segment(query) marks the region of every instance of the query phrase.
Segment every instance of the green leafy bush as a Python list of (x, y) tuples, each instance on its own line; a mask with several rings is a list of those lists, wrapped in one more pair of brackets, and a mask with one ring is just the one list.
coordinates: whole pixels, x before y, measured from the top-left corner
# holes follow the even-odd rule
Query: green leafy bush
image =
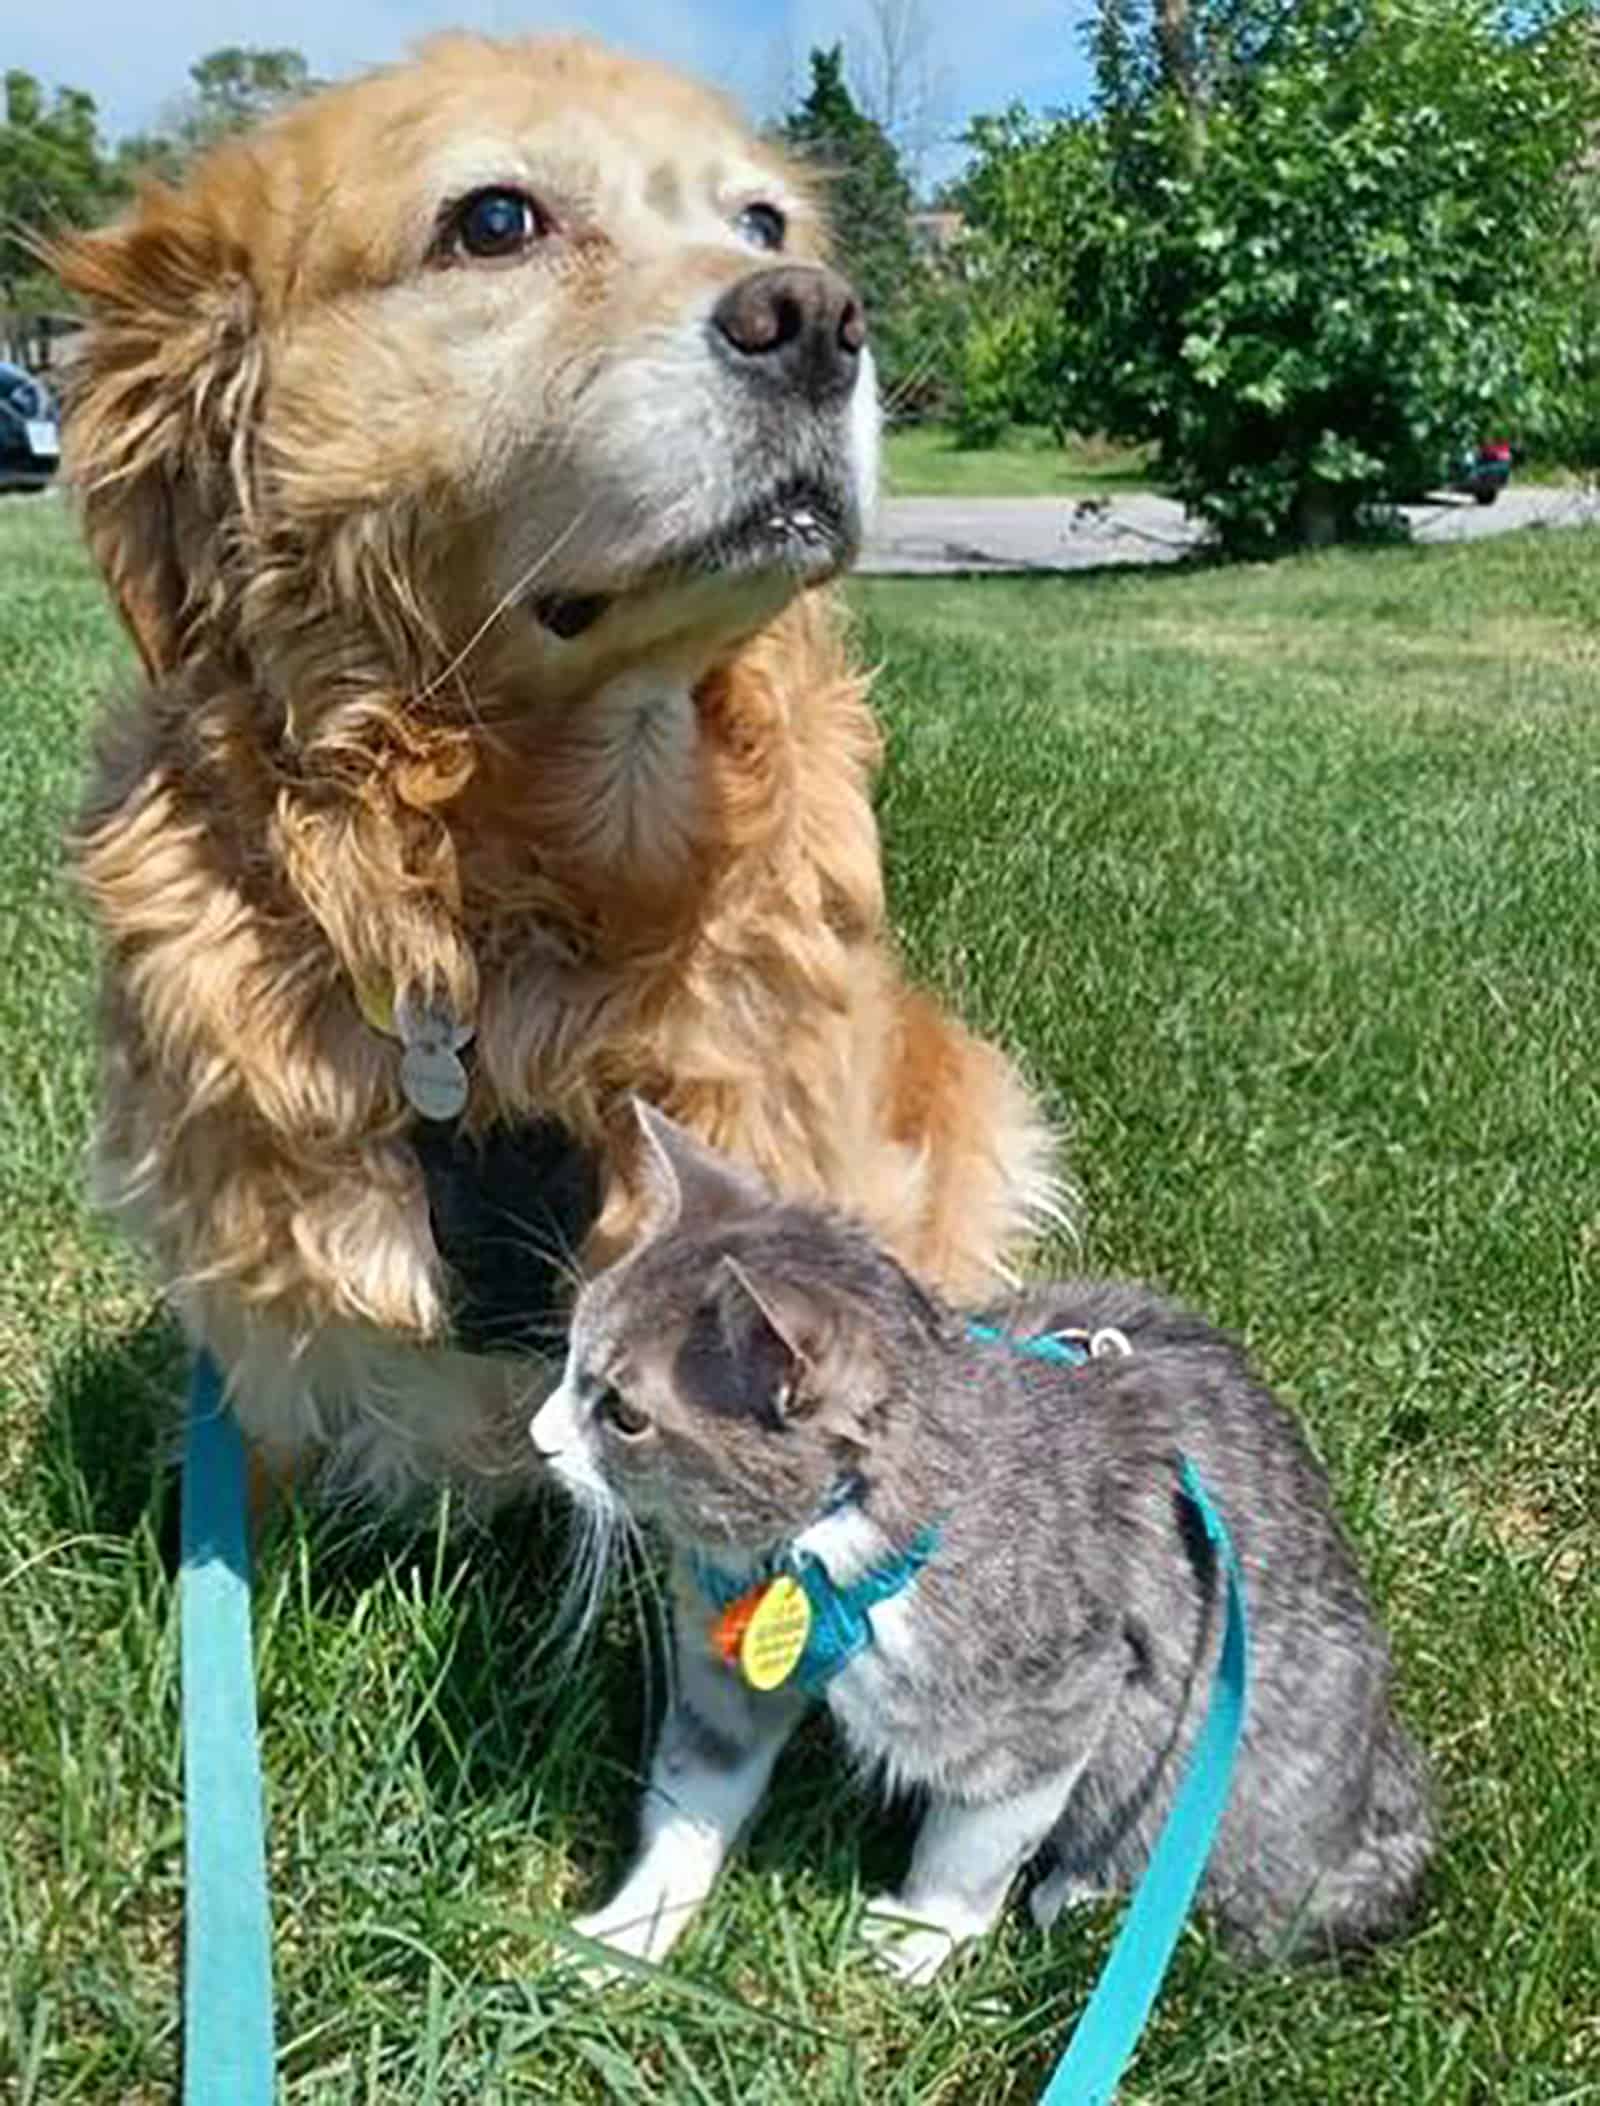
[(967, 348), (967, 387), (980, 414), (993, 415), (1002, 397), (1037, 417), (1155, 443), (1157, 472), (1233, 549), (1254, 551), (1355, 532), (1374, 502), (1430, 486), (1465, 442), (1552, 418), (1561, 362), (1540, 355), (1588, 269), (1573, 174), (1600, 114), (1590, 8), (1576, 0), (1534, 11), (1459, 0), (1209, 0), (1184, 11), (1182, 46), (1163, 41), (1127, 0), (1103, 0), (1094, 29), (1098, 99), (1093, 115), (1040, 122), (1018, 112), (978, 123), (965, 202), (1009, 322), (977, 332)]

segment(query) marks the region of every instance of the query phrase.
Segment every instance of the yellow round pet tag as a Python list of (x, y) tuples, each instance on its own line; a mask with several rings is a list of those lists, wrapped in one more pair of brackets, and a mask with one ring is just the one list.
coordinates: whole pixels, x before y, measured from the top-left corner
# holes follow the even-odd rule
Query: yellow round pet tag
[(803, 1587), (789, 1575), (778, 1575), (764, 1589), (743, 1632), (739, 1650), (740, 1668), (747, 1683), (758, 1691), (769, 1691), (782, 1685), (794, 1671), (805, 1648), (812, 1621), (811, 1605)]

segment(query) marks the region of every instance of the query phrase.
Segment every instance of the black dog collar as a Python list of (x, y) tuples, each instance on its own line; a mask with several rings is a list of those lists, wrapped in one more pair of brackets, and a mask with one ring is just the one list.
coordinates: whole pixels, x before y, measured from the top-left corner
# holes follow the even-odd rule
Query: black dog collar
[(452, 1341), (468, 1352), (484, 1354), (551, 1353), (564, 1338), (570, 1289), (579, 1255), (600, 1209), (601, 1187), (599, 1158), (553, 1119), (495, 1125), (479, 1136), (464, 1132), (459, 1121), (418, 1119), (409, 1135), (424, 1174), (433, 1236), (450, 1281)]

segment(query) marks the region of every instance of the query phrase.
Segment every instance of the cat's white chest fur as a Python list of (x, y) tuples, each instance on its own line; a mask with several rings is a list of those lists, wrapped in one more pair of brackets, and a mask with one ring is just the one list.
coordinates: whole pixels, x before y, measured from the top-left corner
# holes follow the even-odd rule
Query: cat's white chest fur
[[(938, 1739), (923, 1730), (908, 1734), (896, 1730), (907, 1676), (915, 1676), (925, 1639), (917, 1618), (916, 1576), (900, 1591), (870, 1608), (872, 1641), (833, 1676), (824, 1691), (830, 1710), (858, 1759), (866, 1766), (880, 1769), (891, 1791), (938, 1783)], [(870, 1517), (857, 1506), (846, 1506), (825, 1517), (796, 1539), (794, 1550), (817, 1557), (836, 1586), (844, 1589), (893, 1554), (893, 1547)]]

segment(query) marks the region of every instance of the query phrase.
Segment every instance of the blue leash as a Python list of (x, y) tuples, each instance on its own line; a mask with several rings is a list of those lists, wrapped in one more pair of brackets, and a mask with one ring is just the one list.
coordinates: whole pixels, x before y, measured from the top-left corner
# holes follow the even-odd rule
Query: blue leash
[(1187, 1458), (1181, 1458), (1180, 1482), (1184, 1493), (1198, 1515), (1227, 1579), (1226, 1625), (1205, 1719), (1192, 1749), (1186, 1774), (1095, 1988), (1039, 2106), (1105, 2106), (1112, 2096), (1145, 2026), (1206, 1865), (1228, 1799), (1245, 1718), (1248, 1674), (1248, 1629), (1240, 1573), (1227, 1529)]
[[(1226, 1624), (1205, 1718), (1191, 1751), (1187, 1770), (1100, 1977), (1041, 2099), (1040, 2106), (1107, 2106), (1143, 2032), (1208, 1860), (1228, 1800), (1247, 1708), (1248, 1628), (1240, 1569), (1226, 1526), (1187, 1457), (1180, 1457), (1180, 1488), (1203, 1526), (1226, 1580)], [(1030, 1356), (1078, 1368), (1089, 1365), (1090, 1351), (1074, 1338), (1020, 1337), (974, 1322), (968, 1333), (980, 1342), (1002, 1344)]]
[(182, 1492), (180, 1605), (185, 1816), (186, 1924), (184, 1955), (184, 2106), (273, 2106), (274, 2056), (270, 1939), (252, 1644), (244, 1449), (215, 1364), (204, 1352), (196, 1358), (190, 1391)]

